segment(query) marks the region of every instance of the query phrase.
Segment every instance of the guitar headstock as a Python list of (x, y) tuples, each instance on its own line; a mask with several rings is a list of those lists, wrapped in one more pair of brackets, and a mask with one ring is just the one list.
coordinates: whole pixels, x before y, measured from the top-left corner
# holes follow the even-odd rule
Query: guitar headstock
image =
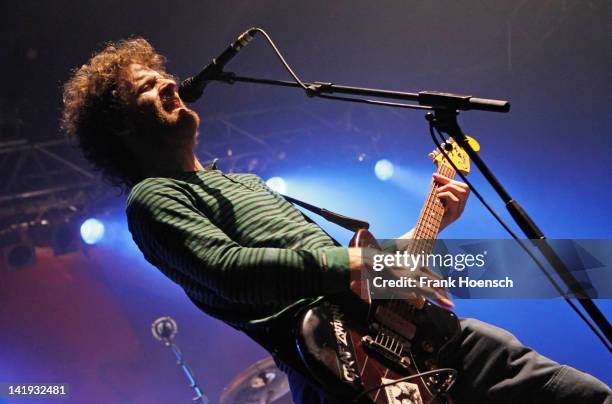
[[(463, 148), (456, 143), (452, 138), (441, 144), (449, 158), (459, 170), (464, 174), (468, 174), (470, 170), (470, 161), (469, 157)], [(437, 148), (429, 154), (429, 158), (432, 159), (437, 166), (446, 161), (445, 156)], [(473, 138), (467, 135), (466, 137), (470, 146), (477, 152), (480, 148), (479, 143)]]

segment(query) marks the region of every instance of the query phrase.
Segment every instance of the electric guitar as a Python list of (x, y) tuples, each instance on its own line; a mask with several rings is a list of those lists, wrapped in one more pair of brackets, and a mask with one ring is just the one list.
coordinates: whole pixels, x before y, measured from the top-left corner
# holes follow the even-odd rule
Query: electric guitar
[[(452, 342), (460, 332), (457, 316), (450, 311), (440, 307), (423, 298), (404, 300), (395, 299), (387, 300), (359, 299), (360, 291), (369, 286), (353, 280), (351, 287), (356, 293), (325, 298), (308, 307), (299, 315), (296, 330), (297, 347), (303, 362), (310, 375), (326, 393), (342, 402), (389, 404), (439, 404), (451, 402), (447, 394), (454, 381), (457, 371), (440, 367), (438, 355), (441, 349)], [(444, 207), (436, 195), (437, 183), (433, 181), (416, 225), (413, 236), (416, 241), (409, 243), (409, 253), (430, 253), (440, 228)], [(443, 145), (446, 153), (460, 171), (467, 175), (470, 168), (468, 155), (451, 139)], [(428, 155), (437, 167), (437, 173), (453, 179), (456, 173), (438, 149)], [(350, 246), (380, 248), (374, 236), (367, 229), (360, 229), (351, 240)], [(480, 149), (478, 144), (474, 139), (467, 137), (474, 150)]]

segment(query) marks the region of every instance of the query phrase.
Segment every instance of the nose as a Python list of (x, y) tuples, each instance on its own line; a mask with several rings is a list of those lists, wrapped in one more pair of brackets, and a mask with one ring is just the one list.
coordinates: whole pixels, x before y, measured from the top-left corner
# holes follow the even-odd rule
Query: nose
[(160, 95), (163, 96), (173, 95), (176, 93), (177, 89), (177, 84), (173, 80), (167, 79), (162, 82), (160, 86), (159, 91)]

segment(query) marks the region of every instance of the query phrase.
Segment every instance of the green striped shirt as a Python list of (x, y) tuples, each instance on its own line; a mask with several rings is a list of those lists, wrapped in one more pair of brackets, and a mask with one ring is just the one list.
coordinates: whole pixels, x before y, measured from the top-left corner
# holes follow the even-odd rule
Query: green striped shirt
[(336, 246), (333, 240), (317, 225), (308, 221), (301, 212), (279, 195), (268, 188), (260, 178), (252, 174), (225, 174), (215, 168), (201, 171), (182, 173), (171, 178), (149, 178), (134, 186), (128, 198), (127, 209), (128, 225), (134, 240), (148, 261), (181, 286), (194, 302), (214, 316), (226, 319), (236, 316), (249, 319), (269, 314), (299, 299), (341, 292), (349, 291), (349, 273), (348, 252), (346, 248)]

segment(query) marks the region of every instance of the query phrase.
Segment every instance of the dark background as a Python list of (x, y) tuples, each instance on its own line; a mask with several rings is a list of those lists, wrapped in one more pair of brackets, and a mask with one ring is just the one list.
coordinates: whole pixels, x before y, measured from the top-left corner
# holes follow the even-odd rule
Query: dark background
[[(610, 191), (611, 62), (611, 5), (606, 1), (491, 2), (487, 1), (355, 1), (188, 1), (173, 3), (154, 1), (14, 1), (1, 3), (0, 110), (4, 129), (2, 142), (24, 139), (31, 143), (60, 139), (61, 86), (71, 69), (84, 63), (105, 41), (142, 35), (167, 57), (169, 70), (183, 78), (196, 72), (248, 27), (259, 26), (267, 30), (297, 73), (305, 80), (409, 91), (436, 89), (512, 101), (510, 114), (466, 112), (460, 120), (465, 131), (480, 140), (483, 158), (551, 238), (611, 238)], [(215, 401), (235, 374), (266, 354), (246, 338), (194, 309), (176, 286), (143, 261), (126, 231), (122, 215), (123, 199), (112, 192), (104, 198), (108, 237), (86, 257), (81, 252), (57, 258), (41, 252), (36, 266), (16, 272), (3, 271), (0, 286), (0, 382), (69, 382), (73, 402), (169, 403), (189, 400), (190, 392), (169, 351), (150, 337), (150, 322), (161, 315), (172, 315), (180, 324), (179, 343), (205, 391)], [(424, 196), (431, 167), (425, 156), (432, 149), (422, 112), (351, 105), (307, 98), (300, 91), (239, 84), (232, 87), (214, 82), (194, 107), (203, 117), (199, 150), (202, 161), (221, 156), (221, 170), (251, 170), (263, 177), (283, 176), (290, 194), (370, 221), (378, 237), (396, 237), (412, 227)], [(561, 300), (525, 301), (457, 301), (457, 311), (509, 329), (525, 343), (558, 360), (612, 381), (607, 351)], [(258, 37), (227, 68), (244, 75), (289, 79), (263, 39)], [(507, 237), (474, 198), (460, 221), (442, 235), (451, 238)], [(394, 180), (382, 183), (374, 177), (373, 166), (382, 157), (397, 165)], [(19, 181), (35, 168), (26, 161), (11, 183), (0, 182), (4, 192), (37, 182)], [(476, 172), (472, 180), (498, 209), (504, 210)], [(0, 163), (3, 178), (13, 177), (16, 162), (8, 157)], [(344, 242), (351, 236), (332, 226), (325, 228)], [(19, 208), (20, 199), (3, 206), (5, 213)], [(597, 302), (610, 314), (610, 300)], [(63, 176), (60, 181), (71, 182), (77, 177)]]

